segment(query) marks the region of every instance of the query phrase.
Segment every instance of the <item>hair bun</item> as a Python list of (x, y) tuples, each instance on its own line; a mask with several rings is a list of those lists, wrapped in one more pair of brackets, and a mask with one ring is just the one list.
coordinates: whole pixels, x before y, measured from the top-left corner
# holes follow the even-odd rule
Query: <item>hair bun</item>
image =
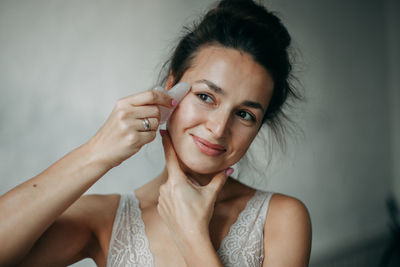
[(268, 32), (273, 38), (278, 46), (284, 49), (288, 48), (290, 46), (291, 40), (290, 36), (286, 28), (282, 24), (279, 18), (272, 12), (268, 11), (266, 7), (261, 4), (256, 3), (252, 0), (221, 0), (218, 5), (214, 11), (216, 13), (223, 13), (227, 12), (239, 19), (245, 21), (262, 28), (261, 32), (265, 33)]
[[(235, 13), (245, 15), (243, 14), (252, 15), (261, 15), (260, 12), (260, 5), (251, 0), (224, 0), (220, 1), (216, 9), (220, 11), (222, 10), (227, 11), (225, 10), (230, 10)], [(265, 10), (266, 11), (265, 7), (261, 8)]]
[(235, 8), (253, 5), (256, 4), (251, 0), (223, 0), (218, 4), (218, 8), (222, 8), (231, 7)]

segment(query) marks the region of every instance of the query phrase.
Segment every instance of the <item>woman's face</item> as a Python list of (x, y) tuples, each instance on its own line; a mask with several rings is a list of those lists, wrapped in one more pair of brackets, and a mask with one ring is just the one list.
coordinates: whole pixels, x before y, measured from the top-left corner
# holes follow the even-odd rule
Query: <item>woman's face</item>
[(181, 80), (192, 85), (190, 92), (182, 100), (169, 120), (168, 129), (176, 152), (183, 166), (194, 172), (201, 174), (209, 174), (218, 172), (236, 163), (245, 153), (258, 131), (272, 94), (273, 82), (269, 73), (248, 54), (237, 50), (215, 46), (209, 46), (200, 50), (192, 62), (192, 66), (186, 71)]

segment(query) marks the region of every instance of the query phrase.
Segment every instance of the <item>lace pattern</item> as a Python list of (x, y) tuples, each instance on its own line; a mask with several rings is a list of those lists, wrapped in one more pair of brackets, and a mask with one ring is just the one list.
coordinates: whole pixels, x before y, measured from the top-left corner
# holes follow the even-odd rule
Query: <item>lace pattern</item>
[[(269, 192), (256, 191), (254, 195), (247, 203), (245, 209), (241, 211), (236, 221), (231, 227), (228, 234), (222, 241), (220, 247), (217, 252), (224, 266), (247, 267), (261, 266), (263, 259), (263, 230), (270, 198), (273, 194)], [(121, 195), (120, 203), (116, 215), (113, 227), (107, 263), (107, 267), (124, 266), (141, 267), (154, 266), (154, 262), (153, 257), (149, 248), (149, 243), (145, 231), (145, 227), (139, 205), (139, 201), (134, 194)]]
[(224, 266), (261, 266), (263, 259), (263, 232), (266, 214), (270, 198), (273, 194), (268, 192), (256, 191), (255, 195), (249, 200), (244, 210), (239, 215), (236, 222), (232, 225), (228, 234), (223, 240), (220, 247), (217, 252)]
[(149, 243), (145, 231), (145, 226), (141, 215), (141, 211), (139, 207), (139, 200), (135, 197), (129, 197), (132, 195), (122, 195), (115, 219), (110, 244), (110, 248), (108, 254), (107, 267), (125, 266), (134, 267), (141, 267), (154, 266), (153, 262), (153, 258), (149, 248)]

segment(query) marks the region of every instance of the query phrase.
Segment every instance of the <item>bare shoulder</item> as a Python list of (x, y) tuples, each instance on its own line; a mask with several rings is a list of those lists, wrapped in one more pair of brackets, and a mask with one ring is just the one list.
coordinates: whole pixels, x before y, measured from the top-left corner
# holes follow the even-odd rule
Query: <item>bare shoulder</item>
[(268, 215), (267, 220), (271, 218), (271, 222), (278, 221), (280, 226), (283, 223), (309, 223), (310, 219), (308, 211), (306, 207), (303, 202), (296, 198), (289, 196), (276, 193), (272, 195), (270, 202)]
[(281, 194), (274, 194), (271, 199), (264, 228), (264, 252), (265, 258), (263, 266), (307, 266), (311, 248), (311, 222), (309, 213), (305, 205), (299, 200), (295, 198)]

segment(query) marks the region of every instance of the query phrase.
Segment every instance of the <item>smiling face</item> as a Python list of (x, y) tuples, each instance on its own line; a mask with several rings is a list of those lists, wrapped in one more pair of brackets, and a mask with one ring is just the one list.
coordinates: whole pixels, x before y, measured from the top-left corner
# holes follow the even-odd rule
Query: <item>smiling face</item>
[(193, 60), (190, 68), (186, 71), (181, 80), (192, 85), (190, 92), (182, 100), (169, 120), (168, 127), (169, 133), (176, 152), (185, 169), (201, 174), (210, 174), (218, 172), (236, 163), (244, 155), (258, 131), (272, 94), (273, 84), (271, 76), (261, 65), (254, 61), (249, 54), (233, 49), (216, 46), (208, 46), (200, 50)]

